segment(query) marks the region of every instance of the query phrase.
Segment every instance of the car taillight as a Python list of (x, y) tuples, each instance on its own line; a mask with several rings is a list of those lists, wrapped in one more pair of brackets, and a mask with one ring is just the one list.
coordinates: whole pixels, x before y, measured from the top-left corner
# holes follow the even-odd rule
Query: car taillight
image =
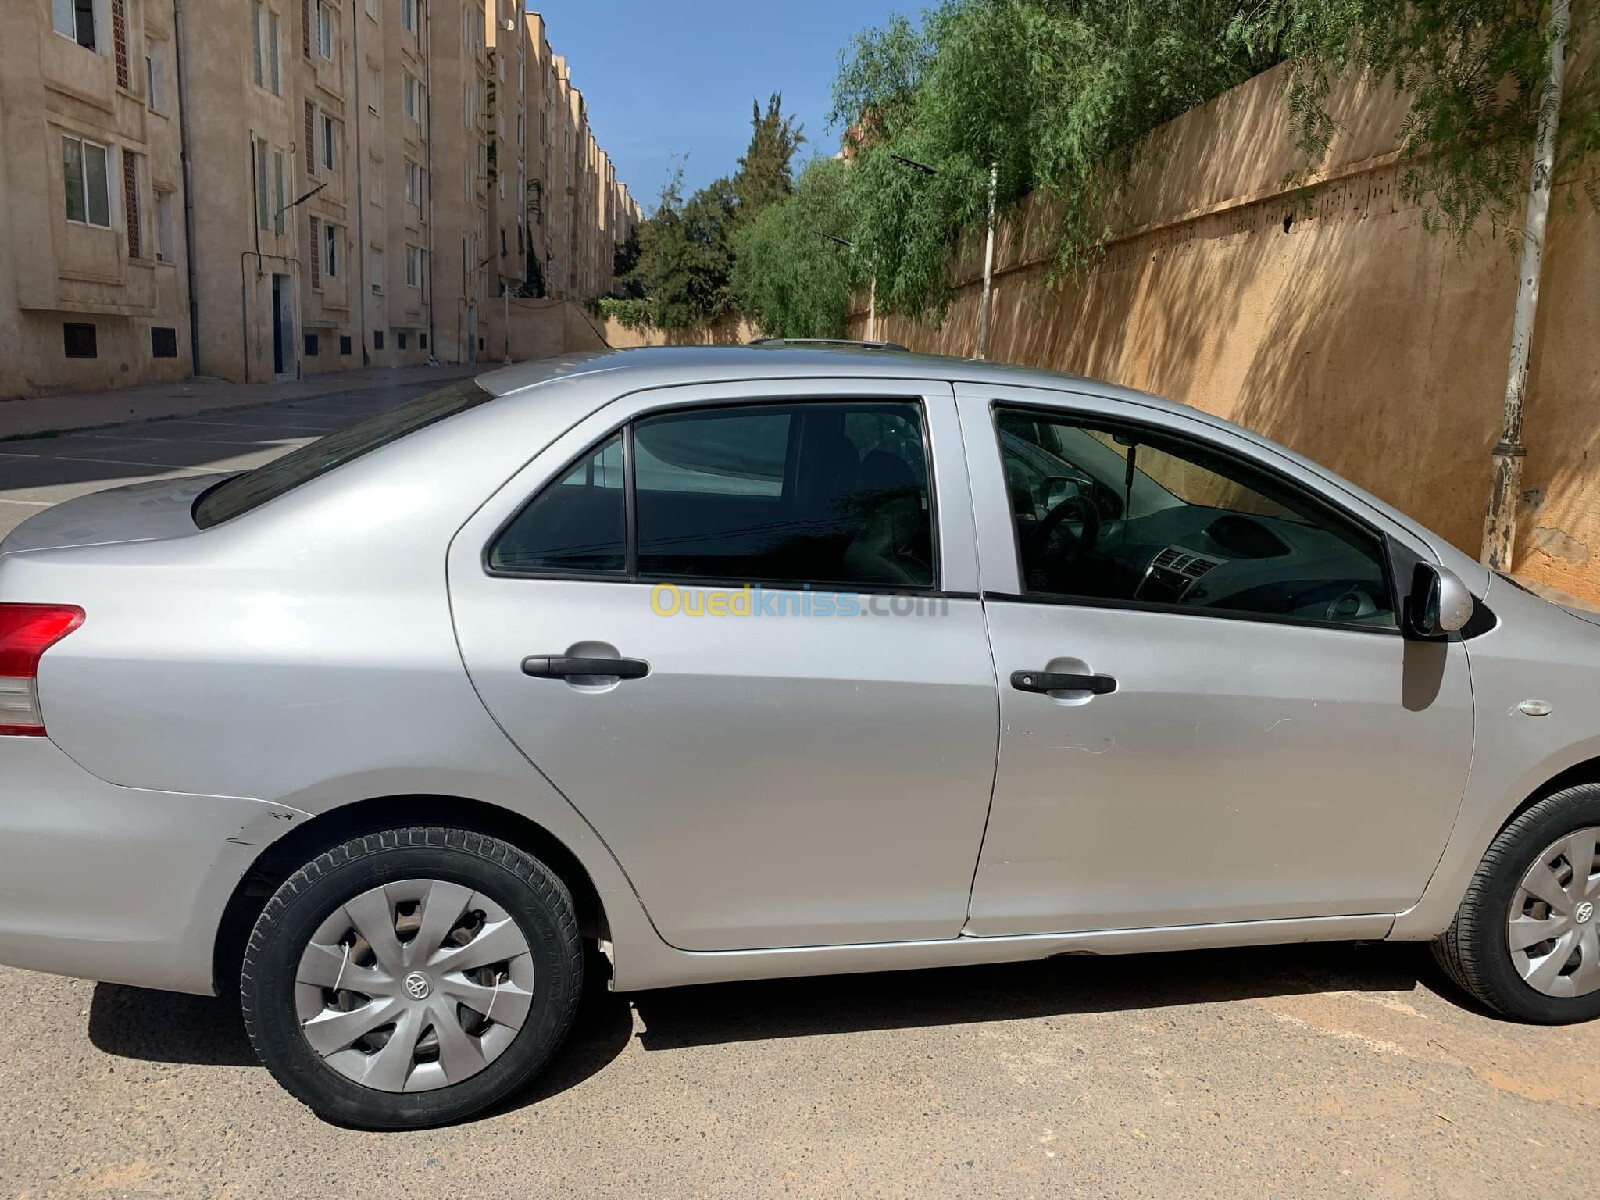
[(38, 664), (46, 650), (83, 624), (85, 613), (80, 607), (63, 605), (0, 603), (0, 736), (44, 736), (45, 732), (36, 686)]

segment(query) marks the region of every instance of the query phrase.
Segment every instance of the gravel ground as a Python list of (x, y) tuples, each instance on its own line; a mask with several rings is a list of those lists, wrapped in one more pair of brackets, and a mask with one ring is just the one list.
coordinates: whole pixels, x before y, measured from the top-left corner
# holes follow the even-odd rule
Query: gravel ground
[(575, 1035), (534, 1089), (495, 1114), (454, 1129), (397, 1135), (351, 1132), (321, 1122), (277, 1088), (253, 1058), (236, 1013), (224, 1003), (0, 970), (0, 1193), (29, 1197), (580, 1196), (630, 1197), (775, 1196), (1540, 1197), (1594, 1196), (1600, 1147), (1600, 1024), (1554, 1029), (1509, 1025), (1462, 1004), (1417, 946), (1333, 946), (1134, 957), (699, 988), (619, 997), (592, 988)]

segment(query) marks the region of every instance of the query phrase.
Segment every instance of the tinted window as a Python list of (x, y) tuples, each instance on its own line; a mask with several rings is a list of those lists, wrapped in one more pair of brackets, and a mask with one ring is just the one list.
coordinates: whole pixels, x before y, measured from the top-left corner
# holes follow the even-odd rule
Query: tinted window
[(1003, 407), (996, 412), (1003, 464), (1010, 493), (1025, 590), (1034, 595), (1155, 605), (1297, 620), (1392, 627), (1396, 624), (1382, 538), (1342, 513), (1274, 475), (1205, 444), (1135, 427), (1083, 422), (1066, 416)]
[(470, 380), (411, 400), (391, 410), (299, 448), (259, 468), (234, 477), (202, 494), (195, 506), (193, 517), (199, 528), (207, 528), (236, 517), (330, 471), (423, 428), (492, 399), (492, 395)]
[(917, 404), (860, 402), (756, 405), (677, 412), (644, 418), (609, 440), (559, 481), (547, 486), (508, 526), (489, 553), (491, 570), (587, 573), (628, 571), (622, 461), (623, 438), (629, 438), (634, 487), (632, 577), (828, 586), (932, 587), (935, 576), (931, 497), (920, 408)]
[(934, 579), (932, 516), (919, 406), (862, 402), (701, 410), (647, 417), (635, 424), (638, 571), (643, 576), (726, 582), (760, 581), (831, 586), (931, 586)]
[(623, 573), (626, 566), (626, 525), (622, 438), (619, 434), (609, 439), (523, 509), (496, 542), (490, 553), (490, 568), (509, 572)]

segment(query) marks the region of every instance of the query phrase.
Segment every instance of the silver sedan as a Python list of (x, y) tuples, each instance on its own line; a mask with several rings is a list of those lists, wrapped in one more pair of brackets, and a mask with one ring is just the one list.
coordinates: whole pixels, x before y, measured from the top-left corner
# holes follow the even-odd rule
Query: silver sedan
[(1082, 379), (868, 348), (645, 349), (508, 369), (422, 398), (244, 474), (137, 485), (72, 501), (33, 517), (0, 545), (0, 962), (193, 994), (238, 991), (252, 1042), (282, 1085), (329, 1120), (380, 1129), (460, 1120), (523, 1087), (570, 1027), (587, 963), (604, 962), (614, 988), (1324, 939), (1426, 940), (1463, 988), (1510, 1017), (1555, 1024), (1599, 1015), (1600, 629), (1490, 573), (1375, 498), (1263, 438), (1180, 405)]

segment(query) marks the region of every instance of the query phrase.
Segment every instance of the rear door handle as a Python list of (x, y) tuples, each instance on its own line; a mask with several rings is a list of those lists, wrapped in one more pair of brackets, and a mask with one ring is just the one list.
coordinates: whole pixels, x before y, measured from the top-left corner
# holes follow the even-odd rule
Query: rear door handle
[(642, 660), (623, 658), (603, 658), (560, 656), (529, 656), (522, 661), (522, 673), (533, 678), (554, 678), (565, 679), (577, 676), (606, 677), (625, 679), (641, 678), (649, 674), (649, 664)]
[(1021, 670), (1013, 672), (1010, 679), (1012, 687), (1022, 691), (1044, 693), (1059, 691), (1085, 691), (1095, 695), (1105, 695), (1117, 691), (1117, 681), (1113, 677), (1096, 674), (1091, 675)]

